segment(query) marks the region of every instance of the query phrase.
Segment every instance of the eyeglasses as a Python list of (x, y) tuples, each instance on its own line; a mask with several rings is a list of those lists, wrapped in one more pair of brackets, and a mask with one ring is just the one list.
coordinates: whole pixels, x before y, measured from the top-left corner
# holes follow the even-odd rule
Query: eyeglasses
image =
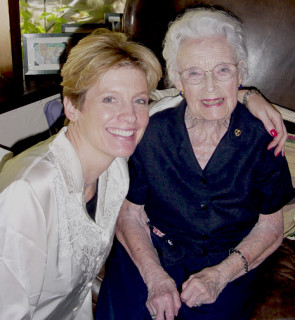
[(194, 85), (199, 84), (205, 79), (205, 74), (208, 72), (212, 73), (213, 77), (218, 81), (227, 81), (231, 79), (235, 74), (237, 71), (237, 65), (228, 63), (224, 63), (222, 64), (216, 65), (213, 69), (206, 71), (200, 68), (194, 67), (187, 69), (180, 73), (179, 74), (180, 78), (181, 77), (187, 82)]

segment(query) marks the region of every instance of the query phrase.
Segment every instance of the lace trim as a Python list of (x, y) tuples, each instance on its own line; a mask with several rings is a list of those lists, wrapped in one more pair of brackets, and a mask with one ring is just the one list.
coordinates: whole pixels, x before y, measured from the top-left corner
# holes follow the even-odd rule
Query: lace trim
[[(127, 194), (127, 189), (123, 188), (118, 188), (118, 186), (116, 185), (112, 185), (111, 187), (107, 188), (105, 195), (105, 201), (103, 211), (103, 218), (106, 223), (109, 224), (115, 219), (113, 218), (117, 219), (118, 214), (123, 201), (125, 198)], [(116, 200), (114, 200), (114, 194), (116, 194)], [(129, 186), (127, 185), (129, 184), (125, 183), (123, 184)]]
[[(76, 304), (81, 305), (89, 291), (88, 283), (94, 278), (101, 268), (101, 264), (99, 259), (103, 260), (104, 255), (108, 242), (102, 240), (108, 238), (107, 231), (102, 230), (88, 217), (82, 197), (82, 193), (69, 194), (63, 177), (60, 170), (56, 169), (55, 174), (54, 183), (57, 202), (57, 208), (59, 215), (59, 233), (60, 255), (64, 257), (69, 258), (78, 270), (80, 269), (80, 275), (76, 278), (80, 281), (75, 285), (76, 289), (79, 294), (79, 300)], [(67, 177), (69, 185), (75, 183), (68, 173)]]
[[(83, 197), (83, 191), (73, 194), (69, 194), (66, 184), (74, 186), (75, 182), (70, 171), (71, 165), (64, 157), (61, 164), (66, 171), (65, 178), (62, 174), (57, 161), (53, 161), (56, 169), (55, 172), (54, 183), (57, 202), (57, 208), (59, 215), (59, 230), (60, 252), (61, 256), (70, 258), (77, 268), (81, 270), (81, 274), (78, 278), (79, 282), (76, 287), (80, 295), (79, 301), (79, 305), (81, 305), (89, 291), (89, 284), (95, 277), (103, 265), (110, 250), (113, 237), (115, 224), (120, 207), (127, 193), (128, 183), (120, 181), (120, 185), (113, 179), (108, 176), (104, 187), (105, 197), (103, 215), (103, 228), (97, 225), (88, 215)], [(118, 165), (114, 163), (112, 175), (120, 179), (120, 171)], [(67, 179), (66, 183), (64, 179)]]
[[(99, 193), (102, 195), (105, 201), (101, 203), (103, 215), (102, 213), (104, 224), (110, 225), (113, 221), (117, 219), (118, 214), (123, 201), (127, 195), (129, 184), (129, 178), (123, 178), (118, 162), (114, 161), (109, 168), (105, 174), (105, 175), (101, 180), (105, 182), (100, 187)], [(126, 166), (127, 169), (127, 163)]]

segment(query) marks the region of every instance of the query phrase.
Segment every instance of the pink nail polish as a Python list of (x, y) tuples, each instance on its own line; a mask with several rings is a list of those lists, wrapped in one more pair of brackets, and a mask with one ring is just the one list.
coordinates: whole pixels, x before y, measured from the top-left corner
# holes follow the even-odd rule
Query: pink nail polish
[(274, 155), (277, 157), (278, 157), (280, 153), (279, 151), (277, 154)]
[(272, 129), (270, 132), (273, 137), (276, 137), (277, 135), (277, 133), (275, 129)]

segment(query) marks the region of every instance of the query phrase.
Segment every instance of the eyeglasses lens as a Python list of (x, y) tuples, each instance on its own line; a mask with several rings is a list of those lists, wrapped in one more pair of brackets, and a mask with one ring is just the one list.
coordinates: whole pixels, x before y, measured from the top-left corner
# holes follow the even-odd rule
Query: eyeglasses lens
[(208, 71), (204, 71), (203, 69), (194, 67), (186, 70), (181, 74), (184, 79), (188, 82), (192, 84), (198, 84), (202, 82), (205, 78), (205, 74), (208, 72), (212, 73), (214, 78), (219, 81), (226, 81), (232, 78), (236, 72), (238, 70), (237, 69), (236, 65), (232, 64), (219, 64), (212, 69)]

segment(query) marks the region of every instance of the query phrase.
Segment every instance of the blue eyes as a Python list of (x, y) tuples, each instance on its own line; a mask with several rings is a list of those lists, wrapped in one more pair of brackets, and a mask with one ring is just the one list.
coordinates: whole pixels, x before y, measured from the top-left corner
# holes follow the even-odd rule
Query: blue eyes
[(145, 105), (147, 104), (147, 101), (144, 99), (137, 99), (134, 101), (138, 104)]
[(103, 99), (103, 102), (108, 103), (112, 103), (115, 99), (111, 97), (107, 97)]
[[(145, 99), (138, 98), (134, 100), (134, 102), (135, 104), (146, 105), (148, 100), (146, 99)], [(104, 103), (115, 103), (116, 101), (116, 99), (112, 97), (105, 97), (103, 100)]]

